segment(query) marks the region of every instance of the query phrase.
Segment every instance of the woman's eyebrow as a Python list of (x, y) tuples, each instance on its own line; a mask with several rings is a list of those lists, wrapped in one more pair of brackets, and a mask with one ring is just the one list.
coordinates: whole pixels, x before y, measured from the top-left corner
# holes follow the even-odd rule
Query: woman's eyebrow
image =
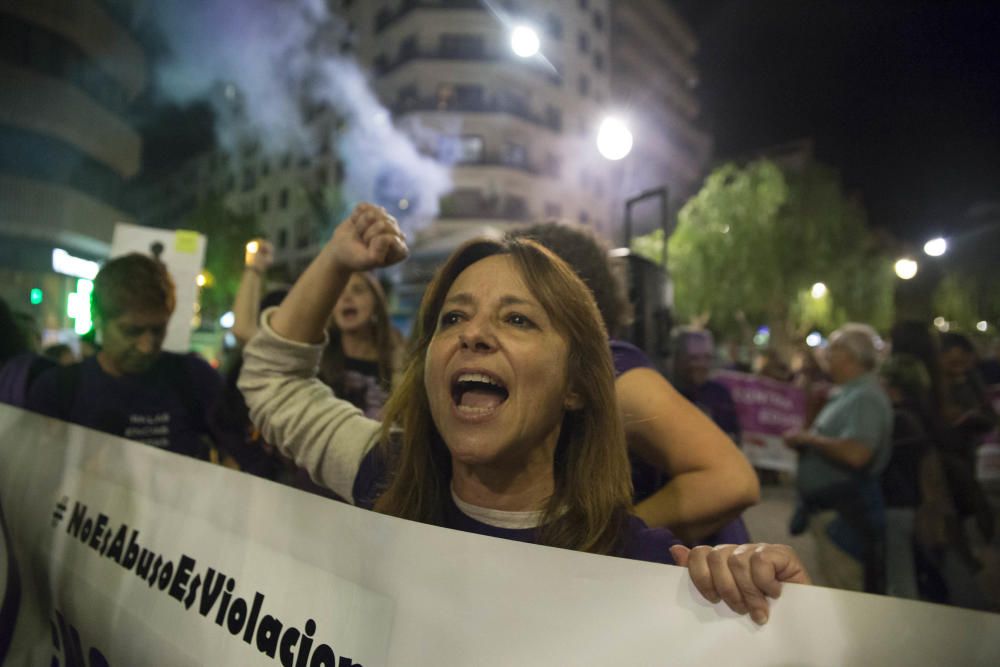
[[(444, 303), (446, 305), (452, 304), (457, 305), (476, 305), (479, 301), (469, 293), (463, 292), (448, 297)], [(505, 295), (500, 298), (500, 306), (518, 305), (527, 306), (535, 306), (539, 305), (535, 301), (526, 299), (515, 295)]]

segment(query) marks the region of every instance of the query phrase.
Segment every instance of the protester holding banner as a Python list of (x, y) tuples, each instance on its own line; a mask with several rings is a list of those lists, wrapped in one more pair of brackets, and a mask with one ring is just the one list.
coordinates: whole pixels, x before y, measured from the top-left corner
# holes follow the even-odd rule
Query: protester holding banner
[(426, 292), (418, 318), (411, 357), (379, 424), (335, 396), (315, 376), (323, 345), (325, 319), (353, 273), (399, 262), (408, 252), (397, 223), (380, 208), (361, 204), (335, 233), (277, 310), (264, 312), (260, 331), (247, 347), (240, 386), (265, 437), (309, 470), (316, 480), (358, 504), (395, 516), (492, 536), (592, 552), (689, 565), (693, 581), (709, 599), (724, 599), (731, 607), (761, 622), (766, 621), (766, 595), (774, 595), (779, 581), (809, 581), (796, 555), (788, 547), (763, 546), (685, 549), (665, 530), (653, 530), (628, 513), (631, 503), (624, 432), (614, 401), (613, 369), (599, 313), (587, 288), (564, 263), (533, 241), (470, 241), (445, 263)]
[(637, 347), (616, 337), (627, 322), (628, 307), (622, 286), (608, 260), (608, 249), (590, 232), (553, 222), (534, 225), (513, 232), (510, 237), (535, 239), (566, 262), (591, 290), (608, 332), (615, 371), (615, 391), (623, 418), (629, 450), (636, 515), (653, 527), (667, 527), (688, 544), (716, 544), (749, 541), (741, 522), (733, 522), (743, 510), (759, 501), (759, 483), (751, 465), (732, 441), (700, 410), (682, 396), (655, 368), (651, 360)]
[(241, 433), (224, 427), (212, 417), (223, 392), (222, 378), (200, 356), (162, 351), (162, 346), (176, 301), (174, 283), (164, 264), (149, 256), (133, 253), (109, 260), (95, 277), (92, 308), (95, 325), (102, 334), (103, 347), (97, 355), (72, 366), (54, 368), (41, 375), (30, 390), (27, 407), (43, 414), (134, 440), (168, 451), (207, 460), (212, 444), (235, 458), (244, 469), (253, 470), (262, 453), (242, 446)]

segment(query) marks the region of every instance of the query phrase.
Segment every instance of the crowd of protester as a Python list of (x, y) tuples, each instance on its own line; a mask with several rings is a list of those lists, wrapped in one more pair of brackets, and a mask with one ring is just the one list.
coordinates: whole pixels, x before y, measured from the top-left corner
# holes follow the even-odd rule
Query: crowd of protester
[[(403, 261), (408, 249), (395, 221), (380, 208), (360, 204), (292, 287), (266, 284), (274, 250), (264, 239), (249, 244), (234, 307), (236, 354), (222, 375), (195, 354), (170, 353), (161, 349), (175, 304), (174, 285), (164, 264), (136, 253), (107, 261), (95, 280), (92, 307), (100, 344), (54, 345), (41, 351), (37, 329), (0, 300), (0, 401), (171, 452), (217, 463), (394, 516), (520, 541), (687, 566), (701, 594), (763, 622), (767, 617), (766, 598), (780, 581), (810, 582), (795, 552), (781, 545), (754, 545), (740, 514), (760, 500), (760, 483), (776, 480), (774, 472), (754, 470), (740, 448), (742, 429), (733, 395), (712, 374), (721, 366), (711, 332), (705, 327), (677, 327), (668, 377), (625, 337), (631, 309), (601, 241), (588, 232), (552, 222), (519, 229), (501, 239), (466, 243), (440, 268), (425, 294), (408, 343), (391, 322), (385, 288), (373, 271)], [(850, 323), (831, 333), (825, 348), (763, 349), (752, 359), (729, 342), (730, 367), (802, 390), (804, 427), (785, 434), (783, 443), (795, 452), (797, 507), (788, 527), (790, 536), (808, 532), (816, 546), (818, 579), (833, 587), (989, 609), (996, 604), (979, 590), (976, 577), (982, 565), (974, 545), (993, 542), (996, 517), (975, 470), (977, 448), (998, 425), (985, 382), (997, 382), (994, 359), (981, 363), (969, 339), (909, 320), (895, 324), (885, 342), (870, 326)], [(769, 564), (764, 582), (749, 574), (751, 562)]]

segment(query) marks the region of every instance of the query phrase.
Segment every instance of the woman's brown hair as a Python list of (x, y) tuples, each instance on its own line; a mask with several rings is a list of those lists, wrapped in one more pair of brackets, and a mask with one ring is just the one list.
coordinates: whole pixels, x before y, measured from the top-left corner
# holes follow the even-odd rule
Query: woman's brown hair
[(424, 362), (447, 292), (464, 269), (487, 257), (501, 255), (512, 257), (533, 295), (537, 298), (568, 345), (567, 371), (569, 388), (582, 398), (582, 409), (565, 412), (554, 457), (554, 493), (547, 502), (537, 536), (540, 544), (596, 553), (618, 553), (631, 501), (631, 486), (624, 434), (616, 402), (613, 370), (605, 328), (590, 291), (564, 262), (538, 243), (528, 239), (510, 239), (505, 241), (473, 240), (460, 247), (439, 271), (424, 294), (411, 346), (409, 360), (383, 412), (383, 442), (388, 443), (391, 435), (398, 435), (402, 445), (395, 457), (395, 471), (388, 488), (375, 504), (378, 512), (431, 524), (441, 525), (450, 495), (451, 456), (432, 419), (424, 384)]

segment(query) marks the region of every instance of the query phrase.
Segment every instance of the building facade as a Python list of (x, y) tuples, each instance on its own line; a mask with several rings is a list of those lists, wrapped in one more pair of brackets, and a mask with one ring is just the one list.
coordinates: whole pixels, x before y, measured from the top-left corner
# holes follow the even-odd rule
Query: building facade
[[(286, 151), (276, 154), (266, 153), (255, 142), (250, 142), (234, 152), (210, 148), (162, 171), (144, 174), (134, 186), (132, 194), (140, 225), (171, 228), (183, 225), (186, 218), (207, 202), (218, 200), (235, 213), (254, 216), (260, 234), (274, 245), (275, 252), (275, 274), (289, 281), (304, 270), (332, 229), (331, 214), (335, 217), (342, 212), (341, 205), (336, 199), (344, 176), (344, 164), (327, 143), (312, 151)], [(316, 136), (335, 137), (335, 119), (331, 114), (324, 114), (312, 122), (326, 126), (324, 130), (316, 130)]]
[[(358, 59), (370, 69), (379, 98), (392, 111), (395, 121), (415, 139), (421, 151), (453, 166), (454, 192), (442, 201), (439, 218), (427, 231), (426, 236), (460, 235), (466, 230), (555, 217), (606, 230), (611, 227), (610, 167), (597, 152), (593, 137), (610, 95), (610, 4), (604, 0), (550, 0), (486, 3), (468, 0), (383, 0), (376, 2), (340, 2), (356, 30)], [(534, 27), (541, 40), (540, 54), (526, 59), (515, 55), (510, 45), (511, 28), (522, 24)]]
[[(414, 253), (403, 269), (400, 308), (411, 312), (433, 270), (463, 239), (482, 234), (499, 234), (514, 224), (554, 218), (588, 227), (617, 243), (624, 200), (642, 189), (667, 184), (675, 200), (694, 192), (707, 164), (712, 142), (697, 127), (696, 72), (691, 60), (698, 46), (692, 33), (665, 3), (583, 0), (485, 1), (477, 0), (329, 0), (329, 6), (348, 23), (350, 36), (344, 45), (368, 74), (378, 99), (422, 153), (450, 166), (453, 190), (441, 200), (439, 214), (411, 238)], [(206, 197), (221, 196), (236, 210), (256, 213), (263, 232), (274, 243), (281, 272), (293, 278), (315, 254), (329, 224), (315, 214), (316, 193), (337, 190), (351, 159), (322, 149), (317, 154), (273, 156), (206, 152), (168, 174), (152, 175), (143, 206), (145, 224), (175, 224)], [(597, 150), (596, 137), (601, 120), (612, 113), (631, 122), (637, 148), (621, 162), (606, 161)], [(533, 27), (540, 39), (540, 53), (525, 59), (513, 53), (510, 33), (519, 24)]]
[(611, 57), (612, 95), (624, 107), (637, 140), (632, 154), (624, 160), (620, 197), (626, 198), (657, 187), (667, 186), (673, 212), (697, 191), (711, 159), (712, 138), (698, 126), (700, 107), (696, 92), (700, 77), (693, 61), (699, 44), (693, 32), (665, 0), (615, 0), (612, 4)]
[(115, 222), (132, 221), (123, 204), (125, 182), (140, 170), (141, 138), (125, 119), (127, 108), (146, 85), (146, 61), (140, 46), (104, 5), (93, 0), (50, 0), (31, 2), (0, 0), (0, 201), (0, 292), (15, 310), (30, 312), (41, 327), (54, 331), (70, 326), (66, 311), (66, 296), (75, 290), (76, 280), (53, 271), (53, 249), (84, 260), (102, 260), (108, 252)]

